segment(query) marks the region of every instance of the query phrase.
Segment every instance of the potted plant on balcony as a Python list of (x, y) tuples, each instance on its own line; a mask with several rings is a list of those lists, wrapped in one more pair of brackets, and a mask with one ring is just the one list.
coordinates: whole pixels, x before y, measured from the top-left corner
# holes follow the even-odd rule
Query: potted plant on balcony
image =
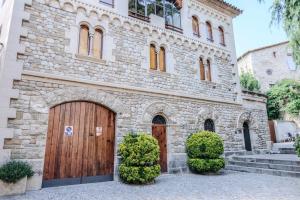
[(35, 174), (34, 173), (31, 166), (27, 163), (22, 161), (9, 161), (9, 162), (0, 167), (0, 196), (13, 195), (25, 193), (27, 181), (27, 178), (31, 177)]

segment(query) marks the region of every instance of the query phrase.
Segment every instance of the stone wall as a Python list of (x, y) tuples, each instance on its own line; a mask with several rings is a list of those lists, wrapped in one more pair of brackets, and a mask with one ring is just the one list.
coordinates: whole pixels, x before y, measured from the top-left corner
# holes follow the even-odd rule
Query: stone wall
[(15, 130), (14, 137), (10, 139), (5, 139), (4, 149), (11, 149), (11, 159), (24, 159), (32, 163), (35, 171), (40, 178), (33, 183), (40, 184), (43, 170), (43, 163), (47, 130), (49, 108), (60, 103), (69, 101), (82, 100), (92, 101), (106, 106), (117, 113), (116, 122), (116, 148), (122, 139), (123, 135), (129, 132), (143, 131), (151, 133), (152, 121), (153, 117), (157, 114), (162, 114), (166, 117), (167, 121), (168, 164), (169, 172), (177, 172), (186, 170), (185, 140), (189, 134), (199, 130), (203, 130), (204, 122), (208, 118), (213, 119), (216, 128), (216, 132), (221, 135), (224, 141), (226, 151), (239, 151), (244, 149), (244, 144), (242, 132), (238, 131), (243, 121), (251, 121), (250, 125), (251, 137), (254, 149), (266, 149), (266, 136), (267, 128), (265, 122), (265, 112), (258, 108), (254, 109), (244, 108), (240, 105), (232, 104), (216, 103), (205, 101), (179, 97), (154, 94), (139, 91), (121, 90), (117, 88), (108, 88), (95, 85), (55, 79), (48, 79), (34, 76), (24, 75), (21, 81), (15, 81), (14, 88), (20, 90), (20, 95), (18, 99), (11, 102), (11, 106), (17, 110), (17, 118), (9, 120), (9, 127)]

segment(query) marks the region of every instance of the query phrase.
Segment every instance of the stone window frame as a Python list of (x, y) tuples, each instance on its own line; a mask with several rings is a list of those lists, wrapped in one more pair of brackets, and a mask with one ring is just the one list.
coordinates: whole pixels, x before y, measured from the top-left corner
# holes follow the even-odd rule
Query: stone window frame
[(225, 47), (226, 45), (225, 30), (223, 26), (221, 24), (219, 27), (218, 25), (219, 37), (219, 44)]
[[(193, 35), (197, 37), (201, 37), (200, 30), (200, 21), (198, 16), (196, 15), (192, 15), (192, 27)], [(194, 22), (198, 24), (196, 24), (197, 26), (198, 27), (194, 27)], [(197, 30), (193, 30), (196, 28), (197, 28)]]
[[(94, 26), (94, 27), (87, 22), (83, 22), (79, 23), (78, 45), (78, 49), (77, 53), (79, 57), (85, 57), (94, 59), (98, 60), (102, 60), (103, 56), (103, 50), (104, 44), (103, 46), (104, 40), (104, 36), (105, 30), (102, 26), (98, 25)], [(81, 35), (80, 37), (82, 26), (86, 26), (88, 29), (88, 48), (87, 55), (80, 53)], [(101, 41), (100, 39), (101, 44), (100, 51), (101, 53), (99, 57), (94, 55), (94, 37), (97, 30), (101, 32)]]
[(208, 19), (205, 23), (207, 38), (207, 40), (213, 43), (214, 41), (213, 37), (214, 39), (213, 32), (213, 26), (211, 21), (209, 20)]
[[(151, 41), (148, 47), (149, 49), (149, 67), (150, 71), (157, 71), (162, 73), (166, 73), (168, 68), (167, 63), (167, 53), (168, 49), (166, 45), (164, 44), (160, 44), (156, 42), (152, 41)], [(154, 46), (155, 48), (155, 65), (157, 66), (153, 67), (152, 68), (151, 61), (151, 46)], [(160, 53), (162, 48), (163, 48), (165, 53), (164, 56), (164, 69), (161, 69), (160, 62)]]
[[(213, 76), (214, 72), (213, 64), (213, 60), (212, 58), (208, 56), (200, 55), (197, 63), (197, 68), (199, 73), (197, 75), (197, 79), (199, 79), (201, 81), (208, 82), (210, 83), (215, 82), (215, 77)], [(200, 70), (202, 69), (201, 64), (201, 58), (203, 62), (204, 71)], [(208, 65), (209, 64), (211, 65)]]

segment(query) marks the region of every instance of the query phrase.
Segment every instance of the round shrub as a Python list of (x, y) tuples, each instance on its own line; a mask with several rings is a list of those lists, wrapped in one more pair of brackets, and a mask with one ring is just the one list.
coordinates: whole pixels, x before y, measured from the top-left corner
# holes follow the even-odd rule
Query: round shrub
[(210, 159), (219, 158), (219, 156), (223, 154), (224, 150), (223, 146), (223, 142), (220, 136), (213, 132), (207, 131), (202, 131), (191, 135), (187, 140), (186, 146), (187, 150), (188, 157), (191, 158), (195, 158)]
[(161, 171), (160, 165), (157, 164), (152, 166), (144, 166), (140, 167), (130, 166), (126, 166), (125, 164), (121, 164), (119, 168), (120, 176), (123, 181), (127, 183), (138, 184), (143, 184), (152, 182), (154, 179), (160, 175), (160, 169)]
[(122, 163), (127, 165), (142, 166), (150, 166), (157, 163), (159, 158), (159, 149), (158, 142), (155, 138), (150, 135), (149, 135), (142, 133), (138, 135), (134, 135), (130, 134), (124, 137), (124, 141), (120, 144), (119, 149), (119, 155), (120, 155), (122, 159)]
[(15, 183), (21, 179), (27, 176), (28, 178), (33, 176), (34, 174), (34, 173), (31, 166), (27, 163), (20, 161), (11, 161), (7, 163), (0, 167), (0, 180), (7, 183)]
[(213, 132), (207, 131), (202, 131), (193, 134), (189, 136), (186, 143), (186, 147), (188, 158), (187, 164), (192, 172), (199, 173), (217, 172), (221, 169), (225, 167), (225, 162), (223, 158), (220, 158), (224, 151), (223, 142), (221, 137), (217, 134)]
[(197, 159), (188, 159), (188, 165), (191, 171), (198, 173), (218, 172), (220, 170), (225, 167), (225, 161), (223, 158), (211, 159), (199, 159), (195, 158)]
[(119, 154), (121, 158), (121, 164), (119, 168), (120, 177), (124, 182), (134, 184), (144, 184), (152, 182), (160, 173), (160, 165), (158, 164), (159, 158), (159, 152), (160, 154), (158, 142), (155, 138), (150, 135), (142, 133), (135, 135), (129, 134), (125, 136), (123, 141), (119, 147)]

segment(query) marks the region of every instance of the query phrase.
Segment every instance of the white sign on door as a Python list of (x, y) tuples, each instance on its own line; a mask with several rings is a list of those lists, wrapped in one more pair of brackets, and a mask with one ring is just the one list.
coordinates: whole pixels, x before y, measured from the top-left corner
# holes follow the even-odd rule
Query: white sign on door
[(103, 131), (102, 127), (96, 127), (96, 136), (101, 136), (102, 134), (102, 129)]

